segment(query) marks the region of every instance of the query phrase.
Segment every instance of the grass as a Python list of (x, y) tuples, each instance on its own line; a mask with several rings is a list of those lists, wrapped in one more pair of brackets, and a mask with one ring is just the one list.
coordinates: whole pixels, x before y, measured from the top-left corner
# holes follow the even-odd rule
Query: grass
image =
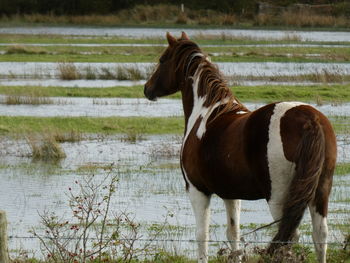
[[(12, 34), (1, 34), (1, 43), (6, 43), (20, 45), (17, 43), (26, 44), (66, 44), (113, 44), (117, 43), (124, 44), (159, 44), (166, 45), (165, 31), (164, 36), (160, 37), (134, 38), (130, 38), (114, 36), (84, 36), (76, 37), (60, 35), (48, 35)], [(204, 34), (196, 34), (189, 37), (201, 45), (245, 45), (249, 44), (249, 45), (293, 44), (297, 44), (332, 45), (350, 45), (350, 42), (322, 42), (302, 41), (298, 38), (294, 37), (291, 39), (290, 35), (287, 34), (280, 39), (260, 39), (244, 36), (235, 36), (223, 34), (221, 36)], [(88, 47), (80, 47), (75, 49), (75, 51), (95, 51), (94, 46), (88, 50), (84, 48)], [(59, 47), (55, 46), (50, 49), (51, 53), (56, 51), (60, 52), (62, 48), (66, 49), (66, 47)], [(163, 50), (165, 47), (154, 47), (158, 50)], [(132, 47), (131, 50), (138, 50), (140, 47)], [(44, 47), (46, 51), (49, 47)], [(325, 51), (327, 48), (323, 48)]]
[[(29, 117), (15, 116), (17, 117), (0, 116), (0, 132), (4, 134), (25, 134), (35, 132), (45, 133), (48, 130), (53, 130), (62, 133), (69, 132), (73, 130), (79, 133), (91, 133), (114, 134), (120, 133), (129, 134), (131, 130), (138, 137), (143, 134), (182, 134), (184, 130), (184, 121), (182, 117), (173, 117), (163, 118), (159, 117), (155, 118), (141, 117), (106, 117), (102, 118), (84, 117)], [(350, 120), (350, 117), (332, 117), (331, 120), (336, 132), (339, 134), (350, 134), (349, 124)]]
[(153, 118), (131, 117), (132, 118), (122, 117), (92, 118), (88, 117), (51, 117), (47, 118), (33, 117), (14, 117), (0, 116), (0, 125), (2, 133), (15, 134), (24, 134), (32, 132), (37, 132), (44, 133), (48, 130), (54, 130), (61, 133), (69, 132), (73, 130), (80, 133), (95, 133), (110, 134), (123, 133), (128, 134), (131, 130), (137, 134), (179, 134), (183, 133), (184, 122), (182, 118), (178, 117), (164, 118)]
[(55, 103), (54, 102), (51, 98), (48, 97), (34, 96), (33, 95), (27, 96), (7, 95), (9, 96), (4, 97), (4, 99), (0, 99), (0, 104), (13, 105), (18, 105), (23, 104), (32, 105), (51, 104)]
[(58, 66), (58, 70), (59, 72), (58, 77), (63, 80), (74, 80), (79, 79), (81, 78), (81, 74), (78, 71), (76, 67), (73, 63), (59, 63)]
[[(295, 100), (307, 102), (316, 102), (322, 100), (323, 103), (350, 102), (350, 84), (338, 85), (323, 85), (279, 86), (272, 85), (258, 86), (239, 86), (231, 87), (231, 89), (237, 98), (243, 102), (256, 102), (261, 101), (266, 102), (286, 100)], [(106, 88), (77, 88), (55, 87), (31, 86), (0, 86), (0, 94), (11, 96), (31, 96), (31, 94), (36, 94), (36, 96), (49, 97), (80, 97), (103, 98), (144, 98), (143, 87), (139, 86), (124, 87), (122, 86)], [(177, 99), (181, 98), (180, 92), (168, 97), (169, 98)]]
[(33, 160), (52, 161), (57, 161), (66, 157), (66, 155), (60, 145), (56, 140), (55, 137), (50, 134), (46, 134), (41, 138), (40, 138), (33, 136), (26, 136), (27, 141), (30, 147), (32, 152), (31, 156), (32, 156)]
[[(145, 46), (141, 47), (121, 46), (96, 46), (92, 47), (80, 46), (48, 46), (44, 47), (26, 46), (15, 45), (15, 46), (2, 47), (5, 53), (0, 57), (0, 61), (29, 62), (55, 62), (60, 61), (85, 62), (155, 62), (165, 47), (159, 46)], [(350, 60), (350, 52), (348, 47), (310, 47), (304, 46), (300, 47), (252, 46), (244, 46), (235, 46), (209, 47), (203, 46), (203, 51), (208, 54), (214, 62), (261, 62), (265, 61), (286, 62), (346, 62)], [(219, 43), (227, 45), (225, 41), (215, 40)], [(165, 38), (163, 41), (165, 45)]]
[(338, 163), (336, 167), (335, 174), (338, 175), (346, 175), (350, 174), (350, 163)]

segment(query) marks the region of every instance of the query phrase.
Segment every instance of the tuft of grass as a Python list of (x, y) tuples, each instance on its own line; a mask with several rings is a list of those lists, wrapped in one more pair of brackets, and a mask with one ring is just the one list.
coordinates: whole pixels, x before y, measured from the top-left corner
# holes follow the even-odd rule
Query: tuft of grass
[(49, 104), (53, 104), (54, 102), (51, 98), (47, 97), (37, 96), (33, 95), (29, 96), (24, 96), (8, 95), (2, 100), (0, 100), (0, 103), (8, 105), (16, 105), (25, 104), (32, 105)]
[(51, 134), (48, 134), (40, 138), (33, 136), (27, 136), (26, 138), (29, 145), (31, 149), (31, 155), (33, 159), (33, 160), (52, 161), (57, 161), (66, 157), (66, 155), (60, 145)]
[(157, 160), (157, 159), (168, 158), (180, 157), (180, 152), (178, 148), (176, 148), (172, 145), (167, 143), (161, 143), (151, 147), (150, 152), (150, 154), (151, 158)]
[(56, 142), (60, 143), (67, 142), (71, 142), (71, 143), (75, 142), (79, 142), (83, 140), (84, 138), (83, 134), (80, 131), (72, 129), (72, 130), (65, 132), (63, 132), (56, 130), (52, 132), (48, 132), (52, 134), (52, 136)]
[(122, 137), (122, 141), (128, 142), (134, 144), (138, 141), (144, 140), (145, 138), (143, 134), (139, 132), (132, 130), (128, 130), (125, 134), (123, 138)]
[(81, 75), (75, 65), (72, 63), (63, 62), (58, 64), (58, 70), (59, 72), (58, 77), (63, 80), (75, 80), (81, 78)]
[(15, 45), (8, 47), (6, 50), (6, 54), (11, 54), (9, 55), (18, 54), (23, 54), (36, 55), (40, 55), (47, 54), (47, 52), (46, 51), (41, 49), (37, 47), (28, 47), (20, 45)]

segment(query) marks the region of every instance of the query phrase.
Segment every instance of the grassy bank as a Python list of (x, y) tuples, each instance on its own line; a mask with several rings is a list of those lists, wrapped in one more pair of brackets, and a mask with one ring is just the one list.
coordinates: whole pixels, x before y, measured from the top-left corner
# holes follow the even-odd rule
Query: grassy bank
[[(344, 85), (322, 85), (300, 86), (275, 86), (271, 85), (261, 86), (238, 86), (230, 87), (235, 96), (243, 102), (257, 102), (261, 101), (265, 102), (269, 102), (285, 100), (293, 100), (318, 103), (335, 103), (350, 102), (350, 84)], [(143, 90), (143, 86), (101, 88), (76, 88), (54, 87), (30, 86), (0, 86), (0, 94), (14, 96), (32, 96), (55, 97), (84, 97), (107, 98), (112, 98), (116, 97), (121, 98), (144, 98)], [(167, 98), (181, 99), (181, 94), (177, 93)]]
[[(121, 133), (146, 134), (182, 134), (184, 130), (184, 122), (183, 117), (153, 118), (141, 117), (105, 117), (101, 118), (85, 117), (14, 117), (0, 116), (0, 133), (5, 134), (20, 134), (18, 135), (35, 132), (44, 133), (50, 130), (63, 133), (66, 132), (75, 131), (79, 133), (90, 133), (113, 134)], [(349, 125), (350, 117), (332, 117), (331, 121), (335, 129), (338, 134), (350, 134), (350, 129)]]

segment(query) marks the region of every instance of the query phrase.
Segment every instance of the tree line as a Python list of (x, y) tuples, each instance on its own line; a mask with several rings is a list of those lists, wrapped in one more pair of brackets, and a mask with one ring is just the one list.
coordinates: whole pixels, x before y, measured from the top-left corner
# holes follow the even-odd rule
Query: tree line
[[(136, 5), (145, 5), (166, 4), (179, 5), (184, 2), (186, 8), (197, 9), (209, 9), (223, 12), (239, 14), (247, 12), (251, 13), (254, 12), (257, 7), (259, 0), (192, 0), (188, 1), (180, 0), (0, 0), (0, 15), (27, 14), (42, 14), (65, 15), (78, 15), (101, 14), (113, 14), (123, 9), (128, 9), (132, 8)], [(283, 6), (297, 3), (310, 4), (329, 4), (345, 2), (349, 0), (278, 0), (274, 1), (270, 0), (262, 0), (262, 2), (270, 2), (271, 4)]]

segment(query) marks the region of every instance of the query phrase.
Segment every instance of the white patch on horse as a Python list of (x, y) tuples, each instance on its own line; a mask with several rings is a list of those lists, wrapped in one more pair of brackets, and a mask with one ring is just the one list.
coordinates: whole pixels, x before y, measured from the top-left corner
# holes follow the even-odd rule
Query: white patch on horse
[(271, 183), (271, 196), (268, 202), (272, 216), (273, 216), (274, 220), (279, 220), (282, 216), (283, 200), (288, 191), (291, 181), (295, 173), (295, 164), (287, 160), (284, 154), (283, 145), (280, 130), (280, 123), (281, 119), (289, 109), (302, 105), (306, 105), (304, 103), (296, 102), (282, 102), (275, 105), (274, 111), (270, 119), (268, 139), (267, 150), (268, 165)]
[(244, 111), (240, 111), (236, 112), (236, 114), (246, 114), (248, 112)]
[(313, 231), (312, 235), (318, 260), (319, 262), (324, 263), (326, 262), (327, 240), (328, 233), (327, 218), (322, 216), (316, 211), (316, 207), (312, 205), (309, 205), (309, 209), (310, 213), (312, 219)]
[(198, 262), (203, 263), (207, 263), (208, 257), (208, 247), (209, 233), (210, 211), (209, 205), (210, 203), (210, 197), (199, 191), (194, 187), (190, 185), (189, 192), (189, 196), (193, 210), (195, 215), (196, 225), (196, 238), (198, 246)]

